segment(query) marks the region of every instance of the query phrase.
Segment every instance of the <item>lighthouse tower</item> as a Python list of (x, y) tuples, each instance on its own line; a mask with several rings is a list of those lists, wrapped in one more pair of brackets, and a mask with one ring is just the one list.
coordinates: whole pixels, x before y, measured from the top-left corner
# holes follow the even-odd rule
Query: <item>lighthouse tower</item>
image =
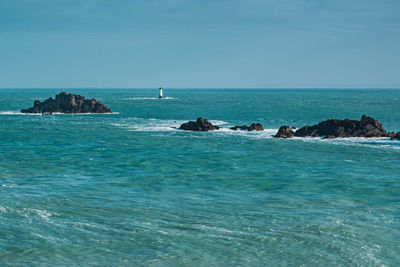
[(163, 89), (161, 86), (159, 89), (159, 99), (163, 98)]

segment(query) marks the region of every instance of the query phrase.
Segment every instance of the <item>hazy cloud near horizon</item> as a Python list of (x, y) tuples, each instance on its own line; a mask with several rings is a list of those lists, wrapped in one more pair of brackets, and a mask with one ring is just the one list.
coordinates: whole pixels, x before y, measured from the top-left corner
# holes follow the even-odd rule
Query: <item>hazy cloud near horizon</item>
[(168, 87), (333, 87), (400, 87), (400, 15), (400, 1), (361, 1), (345, 0), (334, 1), (302, 0), (298, 1), (280, 0), (215, 1), (161, 0), (133, 1), (83, 0), (0, 0), (0, 87), (156, 87), (160, 85)]

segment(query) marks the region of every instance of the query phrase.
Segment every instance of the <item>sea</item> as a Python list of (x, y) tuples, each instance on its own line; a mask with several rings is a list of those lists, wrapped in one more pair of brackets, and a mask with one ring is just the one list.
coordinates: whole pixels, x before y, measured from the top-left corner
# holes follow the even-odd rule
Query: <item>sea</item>
[[(400, 141), (387, 138), (343, 138), (335, 139), (307, 138), (279, 139), (272, 137), (282, 124), (299, 128), (328, 119), (359, 119), (365, 114), (379, 120), (387, 131), (400, 131), (400, 90), (388, 89), (166, 89), (164, 99), (158, 99), (158, 89), (0, 89), (0, 266), (390, 266), (400, 266)], [(48, 116), (21, 114), (20, 109), (32, 107), (34, 100), (52, 97), (64, 91), (99, 100), (112, 110), (113, 114), (56, 114)], [(202, 117), (223, 128), (219, 131), (205, 132), (190, 132), (177, 129), (182, 123)], [(265, 130), (261, 132), (233, 131), (229, 127), (260, 122)]]

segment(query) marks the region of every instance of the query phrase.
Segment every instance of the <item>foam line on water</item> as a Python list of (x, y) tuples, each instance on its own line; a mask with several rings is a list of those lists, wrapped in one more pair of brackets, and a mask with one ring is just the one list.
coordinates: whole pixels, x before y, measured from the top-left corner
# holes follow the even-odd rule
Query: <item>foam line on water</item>
[(232, 130), (230, 129), (231, 125), (230, 126), (226, 126), (217, 131), (213, 131), (212, 133), (219, 135), (231, 135), (244, 136), (255, 139), (268, 139), (273, 138), (273, 135), (279, 130), (277, 129), (264, 129), (264, 131), (257, 131), (237, 130)]
[[(225, 125), (229, 125), (230, 123), (225, 121), (219, 120), (208, 120), (214, 125), (219, 125), (217, 126)], [(229, 127), (231, 127), (230, 125)]]
[(0, 115), (20, 115), (35, 116), (39, 116), (37, 115), (41, 116), (43, 114), (37, 113), (23, 113), (19, 111), (0, 111)]
[[(278, 129), (276, 128), (264, 129), (264, 131), (231, 130), (232, 123), (220, 120), (210, 120), (211, 123), (222, 126), (220, 130), (208, 132), (210, 135), (219, 136), (241, 136), (253, 139), (274, 139), (277, 141), (293, 142), (316, 142), (335, 145), (350, 145), (365, 146), (377, 148), (381, 148), (400, 149), (400, 140), (390, 140), (390, 138), (371, 138), (357, 137), (347, 138), (325, 139), (318, 137), (295, 137), (291, 139), (276, 139), (273, 136), (277, 133)], [(134, 117), (121, 122), (116, 123), (112, 123), (112, 125), (118, 127), (126, 129), (129, 131), (154, 132), (179, 131), (179, 126), (188, 120), (167, 120), (151, 118), (138, 118)]]
[[(130, 131), (157, 132), (158, 131), (182, 131), (178, 129), (181, 124), (188, 122), (188, 120), (167, 120), (151, 118), (144, 118), (130, 117), (132, 118), (125, 119), (119, 122), (111, 123), (111, 125), (121, 128), (124, 128)], [(229, 122), (221, 120), (210, 120), (211, 124), (222, 126), (219, 131), (213, 131), (209, 133), (214, 134), (221, 135), (228, 134), (238, 135), (257, 136), (262, 136), (265, 138), (271, 138), (276, 133), (278, 129), (266, 129), (261, 132), (251, 131), (251, 132), (239, 130), (235, 131), (230, 129), (233, 125)]]
[[(273, 139), (288, 142), (316, 142), (334, 145), (345, 145), (366, 146), (376, 148), (400, 149), (400, 140), (391, 140), (385, 137), (381, 138), (375, 138), (355, 137), (347, 138), (325, 139), (318, 137), (295, 137), (291, 139), (276, 139), (273, 137), (279, 130), (274, 128), (268, 129), (264, 129), (264, 131), (252, 131), (234, 130), (228, 129), (233, 125), (228, 122), (220, 120), (211, 120), (211, 123), (223, 126), (217, 131), (213, 131), (209, 132), (210, 135), (219, 136), (241, 136), (253, 139)], [(187, 122), (187, 120), (166, 120), (151, 118), (130, 118), (130, 120), (119, 123), (113, 123), (114, 126), (124, 128), (129, 131), (150, 132), (182, 131), (178, 129), (181, 124)]]
[(223, 128), (218, 131), (212, 132), (216, 134), (234, 135), (238, 135), (243, 136), (254, 139), (272, 139), (279, 140), (287, 142), (295, 141), (296, 142), (307, 142), (322, 143), (336, 145), (349, 145), (366, 146), (376, 148), (381, 148), (400, 149), (400, 140), (392, 140), (386, 137), (376, 138), (355, 137), (347, 138), (324, 139), (321, 137), (295, 137), (291, 139), (277, 139), (272, 137), (277, 133), (278, 129), (264, 129), (264, 131), (256, 132), (258, 131), (242, 131), (240, 130), (236, 131), (225, 128)]
[(155, 132), (168, 131), (177, 131), (177, 128), (185, 121), (171, 120), (163, 120), (151, 118), (139, 118), (133, 117), (135, 118), (130, 118), (117, 123), (110, 124), (117, 127), (123, 128), (129, 131)]
[(128, 98), (122, 98), (121, 100), (129, 101), (132, 100), (175, 100), (179, 98), (171, 97), (164, 97), (160, 99), (161, 98), (155, 97), (130, 97)]
[(355, 137), (345, 138), (325, 139), (318, 137), (308, 137), (304, 138), (300, 137), (296, 137), (292, 139), (304, 142), (319, 142), (326, 143), (334, 145), (359, 145), (377, 148), (383, 148), (400, 149), (400, 140), (392, 140), (387, 137), (375, 138)]
[[(120, 114), (119, 112), (105, 113), (67, 113), (55, 112), (50, 115), (113, 115)], [(42, 116), (42, 114), (40, 113), (23, 113), (19, 111), (0, 111), (0, 115), (13, 115), (32, 116)]]
[(105, 113), (61, 113), (57, 112), (52, 114), (53, 115), (115, 115), (120, 114), (119, 112)]

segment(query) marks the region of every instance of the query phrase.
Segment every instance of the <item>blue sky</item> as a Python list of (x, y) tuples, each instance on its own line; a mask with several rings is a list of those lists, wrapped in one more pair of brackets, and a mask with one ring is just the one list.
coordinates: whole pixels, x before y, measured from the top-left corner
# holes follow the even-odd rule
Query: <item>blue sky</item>
[(347, 88), (400, 88), (400, 0), (394, 0), (292, 0), (190, 0), (0, 0), (0, 88), (152, 88), (160, 86), (176, 88)]

